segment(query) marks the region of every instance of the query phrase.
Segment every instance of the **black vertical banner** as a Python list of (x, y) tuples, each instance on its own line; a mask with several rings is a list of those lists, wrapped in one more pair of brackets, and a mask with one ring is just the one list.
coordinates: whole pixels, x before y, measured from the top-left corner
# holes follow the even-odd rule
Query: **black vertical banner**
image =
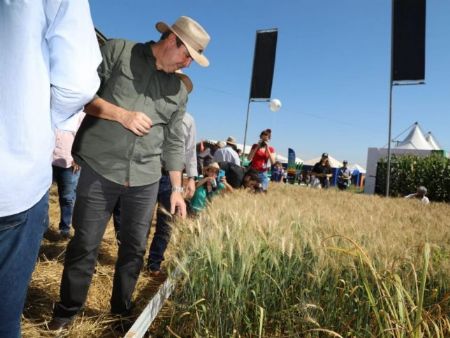
[(257, 31), (254, 59), (253, 63), (252, 80), (251, 85), (250, 98), (257, 99), (270, 99), (271, 93), (274, 70), (276, 52), (277, 38), (278, 31), (275, 29), (270, 30)]
[(426, 15), (426, 0), (393, 0), (393, 60), (392, 81), (413, 80), (425, 80), (425, 37)]

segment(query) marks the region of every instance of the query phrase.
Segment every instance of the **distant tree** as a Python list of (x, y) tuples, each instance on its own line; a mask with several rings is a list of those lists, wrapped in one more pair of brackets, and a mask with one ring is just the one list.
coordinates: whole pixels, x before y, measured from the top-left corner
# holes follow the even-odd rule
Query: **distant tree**
[[(431, 201), (439, 201), (450, 202), (450, 160), (440, 153), (437, 153), (427, 157), (421, 157), (414, 155), (393, 155), (391, 159), (390, 192), (390, 196), (403, 196), (416, 191), (417, 186), (424, 185), (428, 190), (428, 196)], [(377, 169), (375, 193), (385, 195), (386, 189), (387, 159), (382, 159), (378, 162)]]

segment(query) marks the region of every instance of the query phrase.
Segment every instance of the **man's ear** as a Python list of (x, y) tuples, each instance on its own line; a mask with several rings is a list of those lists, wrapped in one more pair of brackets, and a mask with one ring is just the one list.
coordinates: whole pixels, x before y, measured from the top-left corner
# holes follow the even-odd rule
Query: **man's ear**
[(168, 37), (166, 39), (170, 45), (176, 45), (176, 35), (174, 33), (170, 33)]

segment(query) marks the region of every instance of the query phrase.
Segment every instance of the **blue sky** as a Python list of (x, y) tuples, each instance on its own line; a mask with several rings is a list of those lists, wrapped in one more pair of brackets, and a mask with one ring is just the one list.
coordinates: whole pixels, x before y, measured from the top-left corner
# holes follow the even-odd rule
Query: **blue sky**
[[(391, 2), (387, 0), (235, 0), (222, 1), (202, 0), (170, 0), (160, 1), (138, 0), (89, 0), (94, 24), (109, 38), (124, 38), (136, 41), (158, 40), (159, 36), (153, 25), (159, 20), (171, 24), (181, 15), (191, 16), (202, 24), (213, 38), (205, 53), (212, 64), (205, 69), (194, 63), (185, 71), (194, 83), (194, 90), (190, 95), (188, 109), (197, 121), (198, 139), (225, 139), (230, 135), (235, 137), (239, 143), (243, 142), (256, 32), (261, 29), (278, 28), (278, 40), (272, 96), (282, 101), (282, 108), (276, 113), (270, 111), (267, 103), (251, 103), (247, 144), (256, 142), (260, 131), (266, 128), (272, 128), (272, 144), (278, 153), (286, 156), (288, 147), (294, 148), (298, 157), (307, 160), (326, 152), (337, 159), (365, 165), (368, 147), (382, 147), (387, 145), (391, 32)], [(450, 0), (427, 0), (426, 53), (426, 66), (425, 85), (393, 87), (393, 104), (392, 137), (396, 137), (417, 120), (425, 132), (431, 131), (443, 148), (450, 151)]]

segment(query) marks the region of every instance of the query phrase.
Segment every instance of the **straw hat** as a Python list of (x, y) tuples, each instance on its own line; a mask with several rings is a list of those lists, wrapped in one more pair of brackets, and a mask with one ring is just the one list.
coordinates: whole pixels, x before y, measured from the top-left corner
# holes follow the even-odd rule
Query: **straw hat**
[(180, 70), (176, 70), (175, 73), (185, 85), (187, 89), (188, 93), (191, 93), (193, 89), (193, 84), (190, 78)]
[(219, 164), (217, 162), (213, 162), (211, 163), (206, 167), (204, 168), (207, 169), (213, 169), (220, 170)]
[(231, 136), (229, 136), (226, 141), (227, 144), (233, 145), (237, 145), (235, 138)]
[(172, 26), (168, 26), (165, 22), (159, 22), (156, 24), (156, 28), (160, 33), (164, 33), (169, 30), (175, 34), (183, 43), (186, 47), (191, 57), (201, 66), (206, 67), (209, 65), (209, 61), (203, 54), (210, 40), (210, 36), (201, 25), (191, 18), (186, 16), (180, 16)]

